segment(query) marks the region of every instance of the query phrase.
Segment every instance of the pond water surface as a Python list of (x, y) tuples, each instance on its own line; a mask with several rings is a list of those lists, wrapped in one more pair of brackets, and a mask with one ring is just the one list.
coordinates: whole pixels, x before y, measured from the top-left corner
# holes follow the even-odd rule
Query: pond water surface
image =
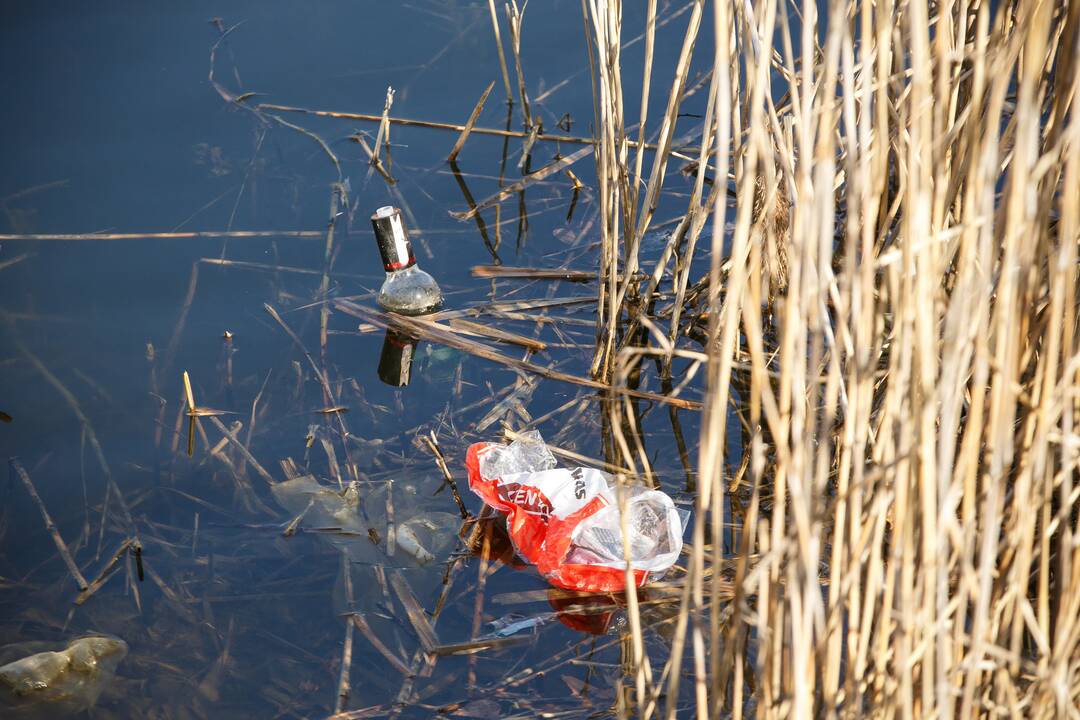
[[(624, 660), (618, 598), (587, 599), (594, 611), (575, 611), (529, 567), (519, 567), (496, 531), (471, 556), (459, 536), (461, 516), (424, 437), (435, 437), (472, 516), (482, 505), (466, 488), (464, 457), (470, 443), (533, 427), (562, 450), (617, 464), (602, 400), (589, 388), (539, 377), (423, 340), (413, 348), (408, 385), (400, 385), (401, 343), (333, 308), (322, 344), (322, 310), (341, 297), (370, 308), (383, 276), (367, 216), (385, 203), (406, 208), (420, 265), (439, 279), (449, 311), (491, 302), (530, 301), (518, 314), (474, 318), (547, 343), (530, 361), (585, 378), (593, 354), (596, 284), (473, 277), (476, 264), (596, 270), (597, 204), (592, 157), (571, 166), (583, 189), (560, 172), (463, 222), (452, 215), (580, 145), (541, 141), (522, 169), (523, 139), (473, 135), (453, 168), (445, 161), (457, 132), (393, 125), (386, 168), (394, 186), (373, 170), (356, 134), (374, 148), (377, 123), (253, 108), (260, 103), (378, 115), (392, 85), (393, 116), (462, 124), (488, 83), (496, 81), (478, 126), (521, 130), (520, 102), (508, 115), (487, 2), (246, 2), (6, 4), (0, 24), (0, 50), (6, 79), (1, 116), (0, 210), (0, 412), (0, 458), (19, 458), (85, 578), (92, 581), (129, 539), (141, 544), (141, 555), (123, 554), (116, 573), (83, 603), (30, 495), (13, 470), (0, 489), (0, 645), (53, 642), (98, 632), (124, 639), (130, 650), (92, 711), (94, 717), (316, 717), (368, 707), (370, 716), (532, 717), (545, 710), (566, 718), (613, 715)], [(530, 3), (523, 23), (522, 64), (532, 109), (550, 135), (590, 136), (594, 111), (579, 0)], [(274, 484), (308, 473), (325, 488), (355, 480), (371, 527), (408, 522), (436, 558), (425, 564), (329, 517), (299, 509)], [(663, 488), (689, 507), (698, 414), (642, 400), (636, 404), (646, 451)], [(685, 2), (661, 3), (651, 115), (660, 117), (688, 16)], [(663, 222), (685, 211), (691, 180), (675, 173), (656, 218)], [(190, 458), (182, 372), (189, 372), (197, 405), (223, 412), (198, 418)], [(649, 644), (663, 659), (671, 605), (658, 604), (650, 617)], [(425, 654), (427, 622), (439, 647), (493, 639), (473, 654)], [(705, 111), (705, 91), (686, 100), (679, 130), (692, 135)], [(624, 22), (627, 42), (641, 32), (643, 9), (630, 2)], [(624, 49), (624, 74), (640, 75), (642, 42)], [(655, 366), (642, 373), (642, 390), (663, 392)], [(636, 81), (628, 81), (626, 117), (637, 117)], [(509, 357), (526, 357), (522, 348), (479, 339)], [(332, 203), (338, 208), (329, 260), (326, 237)], [(340, 700), (345, 657), (349, 693)], [(74, 233), (81, 239), (32, 239)]]

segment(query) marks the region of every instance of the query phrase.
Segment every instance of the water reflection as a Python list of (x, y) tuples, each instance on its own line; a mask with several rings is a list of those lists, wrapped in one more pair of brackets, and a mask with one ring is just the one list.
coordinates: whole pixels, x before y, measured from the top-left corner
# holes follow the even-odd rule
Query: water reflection
[(393, 387), (404, 387), (409, 385), (412, 366), (414, 355), (418, 345), (418, 339), (408, 334), (393, 330), (388, 328), (385, 332), (378, 365), (378, 376), (384, 383)]

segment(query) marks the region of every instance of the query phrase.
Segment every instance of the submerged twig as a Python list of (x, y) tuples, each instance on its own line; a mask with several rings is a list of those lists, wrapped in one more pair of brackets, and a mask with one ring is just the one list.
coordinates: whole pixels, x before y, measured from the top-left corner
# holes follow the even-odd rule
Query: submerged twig
[(17, 458), (11, 458), (8, 463), (12, 469), (19, 477), (31, 498), (37, 506), (45, 523), (46, 529), (49, 533), (60, 555), (76, 583), (80, 591), (86, 591), (88, 584), (79, 569), (47, 510), (28, 474), (21, 463)]
[(77, 605), (82, 605), (99, 590), (103, 586), (119, 567), (121, 560), (134, 544), (134, 540), (130, 538), (124, 540), (95, 578), (76, 598), (74, 602)]
[(434, 628), (421, 607), (404, 575), (399, 571), (394, 571), (390, 577), (390, 583), (398, 597), (415, 632), (425, 652), (431, 652), (439, 643)]

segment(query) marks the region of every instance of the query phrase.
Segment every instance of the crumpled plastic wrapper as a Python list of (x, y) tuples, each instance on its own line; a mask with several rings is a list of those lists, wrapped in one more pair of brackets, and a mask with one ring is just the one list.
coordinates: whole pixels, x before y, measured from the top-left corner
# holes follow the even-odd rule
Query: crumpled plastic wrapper
[[(686, 523), (670, 497), (661, 491), (634, 485), (619, 488), (611, 475), (592, 468), (557, 468), (554, 456), (535, 430), (507, 445), (478, 442), (469, 448), (466, 461), (471, 489), (491, 507), (506, 514), (507, 531), (518, 553), (535, 566), (548, 581), (560, 588), (596, 592), (624, 591), (628, 566), (635, 584), (640, 586), (663, 575), (677, 560), (682, 548), (682, 536)], [(619, 507), (625, 505), (625, 518)]]

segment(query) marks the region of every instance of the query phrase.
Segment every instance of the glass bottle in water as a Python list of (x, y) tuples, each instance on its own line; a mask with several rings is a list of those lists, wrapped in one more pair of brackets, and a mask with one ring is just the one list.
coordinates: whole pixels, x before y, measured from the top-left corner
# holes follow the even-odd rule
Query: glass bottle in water
[(442, 292), (434, 279), (418, 267), (404, 223), (400, 209), (393, 206), (384, 206), (375, 211), (371, 219), (386, 274), (386, 278), (377, 298), (378, 304), (385, 310), (406, 315), (419, 315), (432, 312), (442, 305)]

